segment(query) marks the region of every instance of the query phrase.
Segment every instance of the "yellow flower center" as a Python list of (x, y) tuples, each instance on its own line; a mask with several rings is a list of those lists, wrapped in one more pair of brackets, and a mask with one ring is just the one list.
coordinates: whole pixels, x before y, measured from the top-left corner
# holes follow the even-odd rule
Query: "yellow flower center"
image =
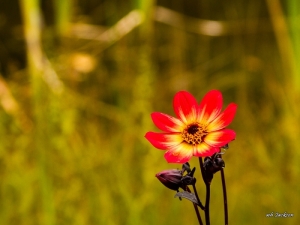
[(204, 126), (198, 123), (192, 123), (185, 128), (182, 133), (182, 137), (185, 142), (192, 145), (196, 145), (201, 143), (206, 135), (207, 135), (206, 128), (206, 126)]

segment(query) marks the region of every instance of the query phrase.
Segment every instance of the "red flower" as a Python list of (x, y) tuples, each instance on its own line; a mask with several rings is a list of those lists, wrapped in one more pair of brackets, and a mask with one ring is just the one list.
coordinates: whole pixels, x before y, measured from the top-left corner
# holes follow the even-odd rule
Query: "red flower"
[(148, 141), (155, 147), (162, 150), (166, 150), (165, 159), (170, 163), (185, 163), (193, 156), (201, 157), (210, 156), (219, 151), (219, 148), (234, 140), (236, 135), (234, 131), (229, 129), (225, 129), (232, 121), (236, 112), (237, 105), (231, 102), (226, 109), (222, 112), (222, 95), (220, 91), (216, 90), (212, 90), (206, 94), (199, 105), (196, 100), (189, 92), (183, 91), (176, 93), (173, 102), (174, 111), (178, 118), (173, 117), (163, 113), (155, 112), (151, 114), (152, 119), (154, 123), (164, 133), (147, 132), (145, 136)]

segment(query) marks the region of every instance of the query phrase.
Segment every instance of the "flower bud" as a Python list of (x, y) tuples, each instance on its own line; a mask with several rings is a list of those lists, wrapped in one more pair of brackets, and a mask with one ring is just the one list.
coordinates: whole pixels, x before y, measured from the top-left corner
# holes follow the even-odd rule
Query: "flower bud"
[(175, 169), (171, 169), (169, 170), (165, 170), (161, 172), (156, 174), (156, 176), (160, 181), (163, 184), (168, 188), (177, 191), (179, 188), (185, 186), (183, 185), (181, 180), (183, 176), (182, 171)]
[(205, 157), (203, 166), (204, 165), (206, 180), (210, 183), (213, 178), (213, 175), (217, 172), (221, 170), (221, 169), (225, 167), (225, 163), (221, 156), (222, 153), (217, 153), (209, 157)]
[(225, 167), (225, 163), (223, 159), (218, 155), (212, 155), (214, 156), (210, 158), (210, 157), (205, 158), (204, 162), (205, 168), (208, 171), (214, 174), (215, 173), (219, 171), (223, 168)]

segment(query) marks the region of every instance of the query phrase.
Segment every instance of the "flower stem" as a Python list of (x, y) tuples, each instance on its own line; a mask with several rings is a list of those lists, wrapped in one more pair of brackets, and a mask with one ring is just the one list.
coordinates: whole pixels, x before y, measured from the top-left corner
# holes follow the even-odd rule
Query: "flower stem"
[(202, 177), (204, 182), (206, 183), (205, 173), (202, 160), (202, 157), (199, 157), (199, 161), (201, 172)]
[(203, 210), (205, 210), (205, 208), (202, 204), (199, 197), (196, 189), (195, 184), (193, 184), (193, 189), (198, 202), (199, 203), (199, 207)]
[(198, 209), (197, 204), (193, 203), (194, 208), (198, 219), (199, 225), (203, 225), (203, 223)]
[(206, 173), (203, 165), (202, 157), (199, 157), (199, 161), (202, 175), (202, 177), (206, 186), (206, 193), (205, 210), (204, 208), (205, 213), (206, 225), (210, 225), (210, 218), (209, 211), (210, 195), (210, 183), (207, 179)]
[(205, 207), (205, 211), (206, 225), (210, 225), (210, 218), (209, 211), (210, 195), (210, 183), (207, 182), (205, 185), (206, 185), (206, 198)]
[[(199, 225), (203, 225), (203, 224), (200, 213), (199, 214), (199, 210), (196, 203), (193, 203), (194, 208), (196, 213), (199, 224)], [(187, 186), (186, 190), (189, 192), (191, 192), (189, 188)], [(195, 194), (197, 196), (199, 195), (196, 194), (196, 191)], [(200, 202), (198, 199), (198, 196), (197, 198), (197, 200)], [(200, 204), (202, 205), (201, 202)], [(195, 191), (195, 188), (194, 190)]]
[(224, 213), (225, 225), (228, 225), (228, 212), (227, 197), (226, 188), (225, 177), (223, 168), (221, 169), (221, 173), (222, 187), (223, 191), (224, 207)]

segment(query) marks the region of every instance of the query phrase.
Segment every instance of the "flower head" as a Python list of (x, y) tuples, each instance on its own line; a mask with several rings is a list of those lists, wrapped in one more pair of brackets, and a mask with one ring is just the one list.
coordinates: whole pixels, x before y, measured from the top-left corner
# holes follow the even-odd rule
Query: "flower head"
[(151, 116), (154, 123), (163, 133), (151, 132), (147, 132), (145, 136), (148, 141), (155, 147), (162, 150), (166, 150), (165, 159), (170, 163), (184, 163), (190, 160), (191, 156), (201, 157), (212, 156), (214, 153), (219, 152), (220, 148), (235, 139), (236, 134), (233, 130), (225, 129), (232, 121), (236, 112), (237, 105), (231, 102), (226, 109), (222, 112), (222, 95), (220, 91), (216, 90), (212, 90), (207, 93), (199, 104), (197, 102), (195, 98), (187, 91), (180, 91), (174, 96), (173, 107), (177, 118), (171, 116), (163, 113), (157, 112), (152, 113)]

